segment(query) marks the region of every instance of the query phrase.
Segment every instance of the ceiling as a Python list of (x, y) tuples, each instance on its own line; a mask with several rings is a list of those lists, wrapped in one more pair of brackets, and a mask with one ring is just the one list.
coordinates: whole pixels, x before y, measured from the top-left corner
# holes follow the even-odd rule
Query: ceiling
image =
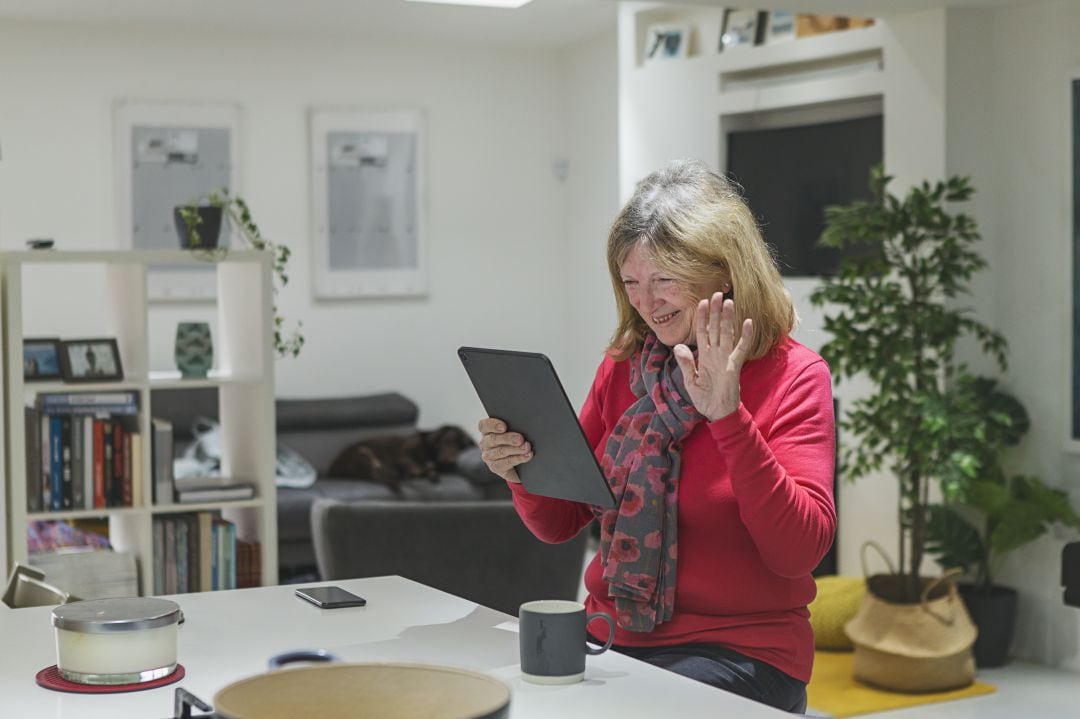
[[(517, 10), (442, 5), (391, 0), (0, 0), (0, 25), (12, 20), (110, 26), (153, 26), (170, 33), (209, 27), (219, 30), (243, 32), (321, 34), (362, 37), (403, 37), (473, 43), (484, 46), (555, 47), (586, 39), (616, 26), (617, 0), (536, 0)], [(768, 0), (770, 8), (879, 17), (938, 7), (984, 7), (1031, 4), (1041, 0)], [(676, 4), (724, 7), (726, 0), (679, 0)]]

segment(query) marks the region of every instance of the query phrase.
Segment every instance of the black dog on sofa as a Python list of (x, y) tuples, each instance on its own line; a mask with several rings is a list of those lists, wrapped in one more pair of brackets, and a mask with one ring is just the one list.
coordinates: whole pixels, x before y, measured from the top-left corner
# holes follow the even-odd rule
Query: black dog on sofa
[(401, 481), (414, 478), (424, 478), (438, 482), (440, 472), (453, 471), (459, 454), (464, 449), (475, 446), (475, 442), (460, 428), (452, 425), (445, 425), (431, 431), (421, 431), (399, 436), (376, 437), (358, 441), (344, 449), (334, 460), (328, 474), (333, 477), (366, 480), (384, 484), (398, 493)]

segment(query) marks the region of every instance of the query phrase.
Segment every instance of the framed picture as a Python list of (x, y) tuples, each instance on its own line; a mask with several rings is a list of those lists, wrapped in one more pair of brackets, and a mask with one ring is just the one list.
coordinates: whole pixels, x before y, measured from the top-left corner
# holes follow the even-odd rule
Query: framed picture
[(94, 382), (123, 379), (122, 366), (117, 341), (113, 338), (62, 340), (59, 344), (60, 369), (64, 382)]
[[(140, 101), (122, 99), (114, 104), (114, 150), (116, 194), (116, 232), (121, 249), (154, 250), (176, 250), (181, 247), (173, 216), (174, 207), (227, 187), (234, 193), (238, 193), (240, 110), (238, 105)], [(148, 265), (148, 298), (160, 301), (204, 300), (216, 297), (216, 268), (212, 262), (181, 265)], [(228, 227), (223, 227), (218, 247), (230, 247)]]
[(768, 45), (795, 39), (796, 35), (796, 24), (795, 13), (788, 11), (772, 11), (767, 14), (767, 22), (764, 34), (764, 44)]
[(722, 51), (733, 47), (750, 46), (760, 43), (763, 29), (764, 19), (769, 13), (756, 10), (726, 9), (722, 26), (719, 50)]
[(645, 62), (650, 63), (661, 60), (686, 58), (688, 53), (689, 33), (689, 26), (677, 24), (655, 24), (648, 27), (645, 48)]
[(355, 109), (311, 108), (310, 113), (310, 151), (312, 191), (314, 297), (320, 299), (399, 296), (408, 298), (428, 294), (428, 263), (426, 241), (425, 121), (419, 110), (373, 111)]
[(26, 338), (23, 342), (23, 371), (24, 381), (39, 381), (56, 380), (61, 378), (59, 347), (59, 338)]

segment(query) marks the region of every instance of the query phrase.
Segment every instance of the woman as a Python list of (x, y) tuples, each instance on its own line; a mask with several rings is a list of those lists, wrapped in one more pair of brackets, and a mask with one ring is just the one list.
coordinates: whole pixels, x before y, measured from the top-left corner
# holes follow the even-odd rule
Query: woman
[(600, 549), (585, 571), (588, 612), (605, 611), (617, 619), (615, 648), (635, 657), (788, 711), (803, 712), (814, 650), (807, 606), (816, 592), (811, 572), (832, 544), (836, 522), (833, 502), (834, 426), (830, 375), (823, 359), (788, 336), (795, 322), (794, 307), (748, 207), (731, 184), (696, 161), (677, 161), (644, 179), (611, 228), (607, 251), (619, 322), (580, 414), (581, 423), (619, 503), (607, 512), (584, 504), (528, 494), (513, 468), (533, 457), (529, 441), (494, 417), (480, 421), (484, 462), (509, 483), (518, 513), (531, 531), (546, 542), (570, 539), (597, 516), (600, 521)]

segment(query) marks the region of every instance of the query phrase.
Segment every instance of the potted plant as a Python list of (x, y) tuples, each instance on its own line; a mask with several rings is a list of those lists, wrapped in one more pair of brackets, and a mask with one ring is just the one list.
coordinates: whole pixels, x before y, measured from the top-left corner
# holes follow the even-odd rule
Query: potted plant
[(872, 200), (826, 209), (826, 226), (820, 243), (834, 248), (857, 247), (861, 251), (845, 259), (837, 276), (825, 279), (812, 295), (813, 304), (826, 307), (825, 328), (833, 337), (820, 349), (839, 381), (865, 374), (876, 391), (853, 401), (839, 424), (853, 441), (842, 450), (842, 468), (848, 479), (854, 480), (887, 465), (899, 481), (899, 568), (893, 601), (918, 602), (922, 586), (919, 575), (926, 548), (930, 488), (935, 482), (944, 489), (964, 479), (967, 459), (954, 454), (955, 433), (966, 409), (950, 400), (949, 390), (967, 371), (953, 356), (958, 339), (973, 336), (1003, 370), (1007, 363), (1005, 338), (969, 315), (968, 309), (954, 306), (952, 301), (967, 290), (967, 281), (986, 263), (971, 247), (980, 238), (973, 220), (963, 213), (950, 214), (945, 203), (966, 201), (974, 192), (967, 178), (957, 177), (935, 184), (921, 183), (902, 200), (886, 192), (890, 179), (879, 166), (871, 172)]
[(223, 223), (231, 224), (246, 243), (254, 249), (273, 253), (274, 287), (274, 347), (280, 357), (298, 356), (305, 340), (301, 332), (302, 323), (298, 321), (296, 329), (286, 333), (284, 321), (278, 310), (276, 298), (278, 291), (287, 284), (289, 279), (285, 271), (292, 251), (285, 245), (277, 244), (262, 237), (260, 230), (253, 221), (249, 207), (243, 198), (229, 192), (228, 188), (222, 188), (218, 191), (212, 192), (202, 201), (195, 199), (174, 209), (174, 218), (180, 237), (181, 247), (189, 249), (210, 260), (220, 259), (227, 250), (218, 246), (218, 239)]
[(1018, 443), (1029, 427), (1028, 415), (1018, 400), (997, 388), (994, 379), (970, 377), (957, 385), (954, 396), (967, 410), (955, 450), (963, 458), (964, 479), (951, 484), (941, 503), (929, 505), (927, 550), (943, 566), (960, 568), (971, 581), (960, 585), (960, 592), (979, 632), (974, 648), (976, 664), (981, 667), (1000, 666), (1006, 662), (1016, 618), (1018, 593), (1015, 589), (994, 583), (994, 571), (1007, 553), (1043, 535), (1054, 521), (1080, 528), (1080, 520), (1063, 491), (1047, 487), (1037, 477), (1020, 474), (1009, 476), (1002, 467), (1003, 450)]

